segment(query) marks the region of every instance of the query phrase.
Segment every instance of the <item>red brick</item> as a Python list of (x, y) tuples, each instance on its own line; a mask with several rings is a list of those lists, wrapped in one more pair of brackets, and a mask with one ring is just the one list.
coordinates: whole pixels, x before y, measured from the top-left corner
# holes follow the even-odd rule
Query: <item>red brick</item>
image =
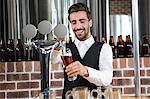
[(140, 70), (140, 76), (145, 76), (145, 70)]
[(141, 87), (141, 92), (142, 94), (146, 94), (146, 90), (145, 87)]
[(55, 91), (56, 95), (57, 96), (62, 96), (62, 90), (57, 90)]
[(14, 72), (14, 65), (12, 64), (13, 65), (9, 64), (7, 66), (7, 72)]
[(150, 87), (147, 88), (147, 93), (150, 94)]
[(7, 98), (29, 98), (29, 92), (27, 91), (21, 91), (19, 92), (8, 92), (7, 94)]
[(150, 67), (150, 57), (144, 57), (144, 66), (146, 67)]
[(145, 64), (142, 64), (143, 59), (142, 61), (143, 58), (138, 59), (140, 60), (140, 67), (141, 67)]
[(133, 87), (134, 88), (129, 87), (131, 88), (124, 88), (124, 94), (135, 94), (135, 88)]
[(5, 63), (4, 62), (0, 62), (0, 73), (5, 73)]
[(5, 75), (1, 74), (0, 75), (0, 81), (4, 81), (5, 79)]
[(125, 78), (126, 77), (134, 77), (134, 70), (124, 70), (123, 74)]
[(54, 75), (54, 79), (57, 79), (64, 78), (64, 73), (62, 72), (55, 72)]
[(40, 62), (38, 61), (34, 61), (34, 71), (39, 72), (40, 72)]
[(39, 73), (32, 73), (31, 76), (31, 80), (40, 80), (41, 74)]
[(25, 64), (25, 71), (28, 72), (32, 72), (32, 61), (26, 61)]
[(118, 70), (113, 72), (115, 78), (116, 77), (121, 77), (121, 71)]
[(22, 83), (17, 83), (17, 89), (28, 89), (35, 88), (39, 88), (39, 82), (20, 82)]
[(4, 92), (0, 92), (0, 99), (5, 99), (5, 93)]
[(120, 68), (126, 68), (126, 59), (124, 58), (120, 58)]
[(124, 1), (120, 0), (110, 0), (109, 4), (111, 8), (110, 10), (110, 14), (131, 14), (131, 0), (122, 0)]
[(34, 90), (32, 91), (31, 92), (31, 97), (35, 97), (39, 96), (40, 92), (40, 90)]
[(15, 88), (15, 83), (0, 83), (0, 90), (14, 90)]
[(132, 80), (130, 79), (113, 79), (112, 85), (114, 86), (118, 86), (131, 85), (132, 84)]
[(24, 80), (29, 80), (29, 74), (8, 74), (7, 76), (7, 80), (10, 81), (18, 81), (21, 80), (19, 81)]
[(144, 85), (150, 85), (150, 78), (141, 78), (141, 84)]
[(58, 87), (62, 87), (62, 81), (51, 81), (51, 87), (54, 88)]
[(23, 62), (16, 62), (16, 72), (23, 72)]
[(150, 76), (150, 70), (147, 70), (147, 76)]
[(133, 58), (128, 58), (128, 66), (129, 68), (133, 68), (134, 66)]
[(14, 63), (12, 62), (8, 62), (7, 65), (7, 72), (14, 72)]
[(118, 66), (118, 59), (113, 59), (113, 68), (117, 68)]

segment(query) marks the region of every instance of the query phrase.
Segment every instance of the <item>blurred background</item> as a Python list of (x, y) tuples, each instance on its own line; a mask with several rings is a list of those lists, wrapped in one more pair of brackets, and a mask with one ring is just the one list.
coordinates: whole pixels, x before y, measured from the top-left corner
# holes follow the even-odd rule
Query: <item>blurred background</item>
[[(107, 43), (111, 45), (113, 53), (114, 63), (114, 69), (115, 73), (113, 81), (113, 88), (120, 89), (123, 96), (133, 96), (142, 94), (144, 96), (150, 96), (150, 90), (150, 54), (150, 0), (0, 0), (0, 64), (0, 98), (16, 98), (20, 97), (23, 98), (29, 97), (33, 97), (37, 94), (36, 90), (40, 87), (39, 77), (39, 57), (37, 49), (33, 46), (28, 46), (28, 42), (27, 38), (23, 34), (23, 28), (28, 24), (32, 24), (37, 28), (39, 23), (44, 20), (48, 20), (52, 25), (52, 29), (58, 24), (64, 24), (67, 28), (67, 38), (74, 39), (74, 35), (70, 27), (69, 22), (67, 18), (68, 14), (68, 9), (71, 5), (75, 3), (80, 2), (87, 4), (90, 9), (92, 13), (93, 21), (93, 26), (91, 30), (94, 37), (97, 42)], [(60, 98), (63, 85), (61, 81), (63, 80), (62, 73), (62, 69), (54, 68), (53, 76), (56, 73), (59, 77), (52, 76), (54, 80), (52, 89), (57, 91), (58, 98), (59, 96)], [(31, 41), (44, 39), (44, 36), (37, 31), (37, 35), (31, 39)], [(30, 87), (24, 88), (20, 88), (21, 84), (22, 79)], [(50, 31), (50, 33), (46, 35), (48, 40), (53, 39), (52, 35), (54, 31)], [(38, 66), (38, 72), (35, 72), (38, 74), (34, 79), (33, 74)], [(38, 82), (37, 86), (31, 87), (32, 83), (37, 81)], [(14, 97), (12, 94), (13, 92), (17, 94)], [(7, 86), (14, 86), (12, 89)], [(20, 95), (22, 91), (26, 93)], [(60, 85), (55, 83), (61, 82)], [(21, 78), (25, 76), (27, 79)], [(55, 84), (58, 88), (55, 88)], [(126, 68), (125, 71), (122, 69)], [(17, 80), (18, 82), (13, 83)], [(2, 87), (4, 84), (5, 88)], [(15, 88), (16, 92), (13, 91)], [(140, 88), (140, 84), (142, 85)], [(125, 75), (130, 74), (132, 75)], [(141, 90), (141, 92), (138, 91)]]

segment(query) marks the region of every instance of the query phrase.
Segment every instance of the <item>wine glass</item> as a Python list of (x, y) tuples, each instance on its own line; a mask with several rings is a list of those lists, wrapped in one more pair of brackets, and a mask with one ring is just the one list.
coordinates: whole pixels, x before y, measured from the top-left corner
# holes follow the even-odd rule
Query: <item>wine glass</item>
[[(67, 49), (63, 50), (63, 52), (61, 56), (61, 58), (65, 67), (72, 63), (73, 62), (71, 50), (69, 48), (65, 48)], [(77, 76), (72, 76), (74, 77), (68, 77), (69, 82), (70, 81), (73, 81), (77, 79)]]

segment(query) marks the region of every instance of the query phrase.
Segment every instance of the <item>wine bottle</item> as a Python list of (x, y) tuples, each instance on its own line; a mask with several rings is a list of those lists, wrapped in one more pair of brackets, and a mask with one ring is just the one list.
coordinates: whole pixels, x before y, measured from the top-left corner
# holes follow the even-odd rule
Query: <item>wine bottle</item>
[(2, 50), (1, 52), (2, 46), (2, 40), (0, 40), (0, 62), (2, 62)]
[(29, 61), (33, 60), (32, 59), (32, 46), (27, 44), (25, 44), (24, 59), (26, 60)]
[(8, 39), (7, 44), (7, 56), (9, 56), (7, 59), (7, 61), (11, 62), (14, 61), (15, 57), (14, 44), (14, 43), (13, 39)]
[(19, 40), (18, 38), (17, 43), (17, 44), (15, 48), (16, 54), (16, 61), (22, 61), (24, 58), (24, 50), (23, 43), (20, 38)]
[(0, 59), (1, 57), (0, 61), (3, 62), (5, 62), (7, 57), (7, 55), (6, 44), (4, 40), (0, 40)]
[(124, 41), (122, 40), (122, 36), (120, 36), (122, 35), (118, 36), (117, 47), (117, 55), (119, 58), (123, 58), (124, 56)]
[(116, 48), (113, 36), (110, 36), (109, 45), (111, 46), (113, 54), (113, 58), (116, 58)]
[(34, 46), (32, 46), (31, 59), (34, 61), (39, 61), (39, 53), (38, 49)]
[(149, 56), (149, 51), (148, 53), (149, 48), (148, 39), (145, 37), (143, 37), (142, 44), (142, 56)]
[(131, 40), (130, 35), (127, 35), (126, 38), (125, 47), (124, 45), (125, 51), (125, 57), (133, 57), (133, 44)]

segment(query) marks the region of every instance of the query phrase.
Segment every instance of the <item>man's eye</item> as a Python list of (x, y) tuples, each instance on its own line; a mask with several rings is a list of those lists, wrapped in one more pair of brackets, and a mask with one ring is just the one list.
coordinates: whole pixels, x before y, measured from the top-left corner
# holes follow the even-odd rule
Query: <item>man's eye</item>
[(84, 23), (84, 21), (81, 21), (81, 23)]
[(72, 24), (76, 24), (76, 22), (72, 22)]

